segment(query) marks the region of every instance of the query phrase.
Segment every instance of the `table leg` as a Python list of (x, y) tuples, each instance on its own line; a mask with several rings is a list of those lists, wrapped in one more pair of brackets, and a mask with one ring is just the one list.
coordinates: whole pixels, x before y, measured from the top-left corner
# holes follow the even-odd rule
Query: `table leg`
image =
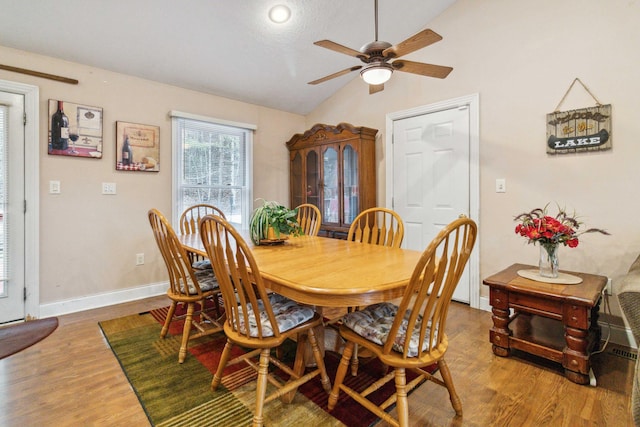
[(589, 384), (589, 371), (590, 367), (589, 360), (589, 356), (587, 352), (588, 344), (588, 331), (586, 330), (565, 326), (565, 338), (567, 346), (563, 352), (563, 366), (565, 369), (565, 376), (573, 382), (580, 384)]
[(512, 334), (511, 330), (508, 327), (510, 321), (509, 316), (510, 313), (508, 309), (504, 309), (493, 307), (492, 310), (492, 314), (493, 326), (490, 331), (490, 341), (493, 345), (492, 347), (494, 354), (503, 357), (508, 357), (510, 352), (509, 347), (509, 338)]

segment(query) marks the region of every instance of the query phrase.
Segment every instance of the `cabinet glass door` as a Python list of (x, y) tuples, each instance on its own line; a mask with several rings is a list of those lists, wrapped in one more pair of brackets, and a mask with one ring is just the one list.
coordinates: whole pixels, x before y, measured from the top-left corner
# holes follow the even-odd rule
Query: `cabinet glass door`
[(303, 203), (303, 197), (302, 190), (303, 186), (302, 181), (302, 158), (300, 153), (298, 150), (291, 161), (291, 196), (292, 194), (291, 207), (294, 208)]
[(340, 212), (339, 201), (338, 159), (338, 151), (333, 147), (327, 147), (323, 154), (323, 178), (324, 182), (323, 201), (324, 212), (322, 214), (324, 223), (339, 223), (339, 216)]
[(351, 145), (345, 145), (343, 152), (343, 177), (344, 182), (343, 189), (343, 213), (344, 223), (348, 225), (353, 221), (359, 212), (358, 161), (357, 153), (356, 152)]
[(320, 207), (319, 193), (320, 181), (320, 173), (319, 158), (318, 153), (314, 150), (310, 150), (306, 156), (306, 186), (305, 190), (306, 194), (306, 202), (314, 205)]

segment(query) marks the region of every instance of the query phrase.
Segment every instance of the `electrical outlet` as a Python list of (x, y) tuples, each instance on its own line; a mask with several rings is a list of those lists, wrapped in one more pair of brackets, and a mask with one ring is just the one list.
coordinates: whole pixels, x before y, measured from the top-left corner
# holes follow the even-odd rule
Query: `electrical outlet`
[(61, 192), (61, 186), (60, 181), (49, 181), (49, 193), (52, 194), (60, 194)]
[(140, 253), (136, 254), (136, 265), (143, 265), (144, 263), (144, 253)]
[(102, 194), (105, 195), (115, 195), (116, 193), (116, 183), (111, 183), (103, 182), (102, 185)]
[(607, 283), (605, 289), (607, 295), (612, 295), (612, 280), (611, 278), (607, 278)]
[(506, 191), (506, 180), (503, 178), (499, 179), (496, 179), (495, 186), (496, 184), (496, 193), (505, 193)]

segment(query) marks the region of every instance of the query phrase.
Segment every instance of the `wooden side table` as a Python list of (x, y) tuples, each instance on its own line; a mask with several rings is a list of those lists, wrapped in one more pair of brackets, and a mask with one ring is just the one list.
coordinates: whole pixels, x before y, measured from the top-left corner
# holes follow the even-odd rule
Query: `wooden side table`
[(490, 331), (490, 341), (493, 345), (493, 353), (504, 358), (510, 355), (510, 349), (516, 349), (548, 359), (563, 365), (567, 379), (579, 384), (589, 384), (590, 363), (589, 358), (591, 351), (599, 347), (601, 332), (598, 322), (598, 313), (603, 291), (608, 279), (603, 276), (572, 272), (567, 273), (583, 278), (583, 283), (569, 285), (544, 283), (521, 277), (516, 273), (520, 270), (534, 269), (537, 267), (521, 264), (514, 264), (506, 269), (483, 280), (483, 284), (489, 286), (493, 325)]

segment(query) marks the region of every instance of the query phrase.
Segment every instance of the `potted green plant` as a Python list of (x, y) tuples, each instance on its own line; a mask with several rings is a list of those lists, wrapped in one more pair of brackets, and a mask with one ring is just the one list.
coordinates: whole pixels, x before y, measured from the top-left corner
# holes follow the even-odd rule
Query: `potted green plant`
[(252, 241), (257, 245), (265, 241), (273, 242), (274, 241), (283, 241), (284, 236), (292, 235), (295, 236), (302, 234), (302, 230), (297, 220), (297, 209), (289, 209), (275, 201), (267, 201), (263, 199), (263, 204), (254, 210), (250, 220), (250, 233)]

